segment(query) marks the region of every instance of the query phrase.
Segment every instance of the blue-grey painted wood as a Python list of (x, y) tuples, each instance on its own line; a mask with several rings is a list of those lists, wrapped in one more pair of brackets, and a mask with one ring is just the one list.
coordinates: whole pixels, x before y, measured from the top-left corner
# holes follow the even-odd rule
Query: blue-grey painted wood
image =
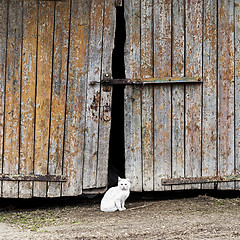
[[(223, 0), (218, 2), (218, 175), (230, 175), (234, 174), (234, 114), (234, 46), (234, 0)], [(234, 189), (234, 183), (219, 183), (219, 189)]]
[[(0, 25), (0, 172), (2, 172), (3, 152), (3, 148), (4, 124), (4, 115), (5, 95), (5, 89), (6, 69), (6, 61), (7, 41), (7, 0), (4, 0), (0, 2), (0, 20), (1, 18)], [(2, 186), (2, 181), (0, 181), (0, 197), (2, 192), (2, 190), (1, 192)]]
[[(235, 115), (235, 147), (236, 145), (235, 151), (236, 149), (235, 155), (236, 169), (236, 173), (240, 173), (240, 0), (235, 0)], [(236, 182), (236, 189), (240, 191), (240, 182)]]
[[(177, 84), (172, 86), (172, 177), (184, 177), (184, 164), (185, 160), (184, 151), (184, 130), (185, 132), (184, 123), (184, 97), (185, 89), (184, 84), (178, 85)], [(185, 39), (184, 32), (184, 0), (179, 1), (173, 1), (172, 12), (173, 16), (172, 17), (172, 77), (180, 77), (184, 76), (184, 43)], [(184, 185), (180, 186), (172, 186), (172, 190), (177, 190), (184, 189)]]
[[(196, 177), (201, 176), (201, 125), (202, 91), (202, 85), (186, 85), (185, 98), (185, 177)], [(202, 76), (202, 31), (203, 9), (203, 0), (186, 0), (186, 12), (185, 10), (186, 18), (186, 52), (185, 73), (187, 77)], [(199, 184), (195, 185), (186, 186), (186, 189), (190, 188), (195, 189), (201, 188)]]
[[(217, 174), (217, 106), (217, 41), (217, 0), (205, 0), (204, 3), (204, 15), (203, 44), (203, 103), (202, 134), (202, 176), (213, 176)], [(203, 184), (202, 188), (210, 189), (214, 188), (214, 184)]]
[[(124, 103), (125, 114), (124, 118), (125, 136), (125, 173), (126, 177), (130, 179), (132, 185), (131, 189), (134, 191), (142, 191), (142, 163), (141, 140), (141, 87), (138, 86), (134, 87), (130, 86), (126, 86), (125, 90)], [(125, 66), (126, 78), (140, 78), (140, 31), (141, 31), (140, 27), (141, 11), (140, 6), (141, 0), (126, 0), (124, 3), (125, 12), (126, 30), (125, 55)]]

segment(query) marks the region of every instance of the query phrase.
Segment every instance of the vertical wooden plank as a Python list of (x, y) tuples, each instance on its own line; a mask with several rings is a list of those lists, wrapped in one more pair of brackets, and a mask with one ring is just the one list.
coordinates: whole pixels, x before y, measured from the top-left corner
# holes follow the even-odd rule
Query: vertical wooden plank
[[(154, 86), (154, 190), (157, 191), (164, 190), (168, 190), (172, 187), (163, 187), (161, 184), (161, 178), (167, 178), (171, 177), (171, 85)], [(171, 0), (158, 0), (154, 2), (154, 77), (160, 77), (162, 76), (167, 77), (171, 76)]]
[[(124, 108), (125, 114), (124, 118), (125, 138), (125, 176), (131, 180), (131, 189), (134, 191), (142, 191), (142, 168), (141, 145), (141, 88), (137, 86), (125, 86)], [(125, 66), (126, 78), (140, 78), (140, 23), (141, 15), (140, 0), (128, 0), (124, 2), (125, 13), (126, 29), (125, 58)]]
[[(223, 0), (218, 2), (218, 71), (218, 171), (219, 175), (227, 175), (234, 174), (234, 0)], [(220, 189), (231, 189), (234, 187), (234, 183), (222, 183), (218, 185)]]
[(104, 4), (104, 0), (96, 0), (91, 2), (90, 23), (89, 55), (88, 76), (86, 102), (86, 119), (85, 142), (84, 169), (83, 176), (83, 189), (95, 188), (97, 184), (97, 172), (98, 150), (98, 131), (99, 125), (100, 97), (100, 84), (94, 84), (96, 85), (88, 84), (93, 81), (100, 83), (101, 73), (102, 47), (103, 24)]
[(84, 145), (85, 118), (86, 96), (87, 69), (88, 57), (89, 20), (90, 1), (81, 0), (72, 0), (71, 7), (70, 43), (68, 83), (67, 90), (66, 116), (65, 127), (64, 157), (63, 174), (67, 175), (69, 181), (62, 184), (62, 196), (69, 196), (80, 195), (82, 192), (82, 175), (83, 167)]
[[(153, 174), (154, 170), (153, 159), (153, 101), (153, 86), (145, 86), (142, 90), (142, 150), (143, 184), (143, 191), (153, 191)], [(148, 78), (153, 77), (153, 0), (147, 0), (141, 2), (141, 78)]]
[[(240, 172), (240, 0), (235, 0), (235, 115), (235, 142), (236, 150), (235, 154), (236, 168), (236, 173)], [(236, 189), (240, 191), (240, 182), (236, 182)]]
[[(176, 178), (180, 177), (184, 177), (184, 141), (184, 91), (184, 85), (177, 84), (172, 86), (172, 177)], [(185, 9), (184, 4), (184, 0), (180, 0), (178, 1), (173, 1), (172, 12), (173, 13), (172, 20), (172, 77), (184, 77), (184, 39), (184, 13)], [(172, 186), (172, 190), (177, 190), (184, 189), (184, 186)]]
[[(202, 176), (215, 176), (217, 173), (217, 106), (217, 41), (217, 0), (204, 0), (204, 14), (203, 47), (203, 100), (202, 139)], [(203, 184), (201, 188), (214, 188), (214, 184)]]
[[(8, 9), (7, 4), (7, 0), (2, 0), (4, 1), (0, 1), (0, 172), (2, 173), (3, 153), (3, 146), (4, 126), (4, 117), (5, 89), (6, 69), (6, 61), (7, 41), (7, 13)], [(0, 197), (1, 195), (2, 183), (1, 181), (0, 184)]]
[[(22, 1), (14, 0), (9, 1), (8, 26), (7, 57), (6, 87), (6, 94), (5, 117), (4, 142), (4, 152), (3, 173), (14, 174), (18, 174), (19, 154), (19, 134), (20, 112), (20, 93), (21, 71), (21, 62), (22, 40)], [(3, 182), (3, 197), (15, 198), (18, 197), (18, 182)]]
[[(35, 103), (35, 96), (36, 74), (36, 65), (37, 43), (37, 14), (38, 4), (37, 0), (32, 1), (24, 0), (23, 3), (23, 39), (22, 62), (22, 78), (21, 101), (21, 124), (20, 147), (20, 155), (19, 174), (33, 174), (34, 141)], [(28, 198), (32, 197), (32, 182), (19, 182), (19, 198)]]
[[(185, 119), (186, 123), (185, 142), (185, 177), (194, 177), (201, 176), (201, 116), (202, 94), (202, 86), (197, 84), (189, 85), (186, 85), (185, 100)], [(203, 4), (202, 0), (186, 0), (186, 62), (185, 71), (186, 77), (202, 77), (202, 26)], [(185, 188), (200, 188), (199, 184), (194, 185), (189, 185)]]
[[(54, 2), (44, 1), (39, 1), (39, 13), (38, 36), (38, 47), (37, 70), (37, 80), (36, 113), (35, 140), (35, 147), (34, 170), (34, 174), (47, 174), (48, 156), (49, 127), (50, 113), (51, 84), (52, 74), (52, 61), (53, 43), (54, 9)], [(34, 188), (33, 193), (34, 197), (46, 197), (46, 188), (47, 184), (44, 182), (34, 182)]]
[[(103, 88), (101, 88), (100, 111), (99, 125), (98, 154), (97, 177), (97, 188), (107, 187), (108, 181), (108, 166), (109, 146), (109, 142), (111, 123), (111, 111), (112, 89), (106, 92)], [(115, 6), (114, 1), (109, 0), (105, 0), (104, 18), (103, 23), (104, 23), (103, 36), (103, 47), (102, 52), (103, 50), (102, 63), (102, 78), (105, 73), (111, 75), (112, 69), (112, 53), (114, 46), (114, 41), (116, 22), (116, 10)]]
[[(52, 175), (62, 175), (63, 148), (64, 134), (65, 110), (66, 93), (67, 75), (68, 53), (69, 31), (70, 9), (70, 1), (65, 1), (63, 2), (57, 2), (55, 10), (55, 20), (54, 43), (53, 70), (52, 90), (51, 109), (51, 122), (49, 150), (49, 156), (48, 173)], [(47, 197), (56, 197), (60, 196), (61, 192), (61, 183), (49, 183)]]

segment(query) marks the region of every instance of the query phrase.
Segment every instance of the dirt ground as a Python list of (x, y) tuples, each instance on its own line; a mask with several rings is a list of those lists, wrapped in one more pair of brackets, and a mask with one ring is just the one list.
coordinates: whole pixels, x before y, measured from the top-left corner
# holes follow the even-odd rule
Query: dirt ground
[(104, 213), (99, 210), (99, 205), (101, 200), (101, 196), (93, 198), (80, 198), (58, 199), (44, 200), (46, 199), (22, 200), (0, 200), (0, 239), (19, 239), (23, 240), (28, 239), (74, 239), (78, 240), (101, 239), (162, 239), (166, 240), (174, 239), (178, 240), (197, 239), (240, 239), (240, 193), (209, 193), (184, 192), (176, 194), (168, 193), (170, 194), (162, 193), (132, 194), (126, 203), (127, 210), (122, 212), (108, 213)]

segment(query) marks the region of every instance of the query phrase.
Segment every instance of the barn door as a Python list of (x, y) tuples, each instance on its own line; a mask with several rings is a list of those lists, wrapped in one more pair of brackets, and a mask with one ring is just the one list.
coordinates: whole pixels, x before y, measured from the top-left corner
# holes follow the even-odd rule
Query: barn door
[(107, 171), (109, 134), (110, 128), (111, 88), (104, 92), (100, 84), (103, 73), (111, 73), (111, 58), (113, 46), (115, 25), (115, 10), (114, 1), (108, 0), (98, 0), (94, 1), (82, 0), (50, 1), (34, 0), (1, 0), (0, 5), (0, 88), (0, 106), (1, 112), (0, 123), (0, 165), (1, 177), (0, 191), (3, 197), (18, 197), (22, 198), (37, 197), (52, 197), (80, 195), (84, 190), (104, 188), (107, 186)]
[[(192, 83), (188, 82), (175, 84), (155, 84), (126, 86), (125, 91), (125, 153), (126, 161), (125, 165), (126, 177), (130, 178), (132, 183), (132, 191), (144, 191), (198, 188), (213, 188), (216, 177), (230, 175), (232, 181), (239, 179), (240, 175), (232, 176), (239, 173), (239, 119), (233, 116), (239, 116), (239, 107), (234, 98), (238, 99), (239, 91), (238, 84), (234, 84), (234, 72), (235, 79), (239, 79), (239, 71), (234, 71), (234, 58), (239, 59), (239, 19), (239, 4), (233, 3), (236, 1), (180, 0), (174, 1), (168, 0), (158, 1), (146, 0), (125, 0), (126, 39), (125, 56), (126, 78), (139, 80), (155, 78), (173, 77), (200, 77), (204, 83)], [(193, 184), (183, 185), (166, 185), (162, 183), (162, 179), (176, 179), (181, 177), (186, 178)], [(219, 183), (218, 187), (222, 189), (233, 189), (240, 186), (231, 181), (231, 183)], [(234, 40), (237, 47), (234, 51)], [(207, 183), (201, 185), (196, 183)]]

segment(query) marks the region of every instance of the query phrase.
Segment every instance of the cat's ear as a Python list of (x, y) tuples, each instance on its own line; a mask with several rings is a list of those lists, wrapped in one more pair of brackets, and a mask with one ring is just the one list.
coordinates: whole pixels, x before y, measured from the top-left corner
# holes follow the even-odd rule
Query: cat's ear
[(118, 177), (118, 181), (121, 181), (121, 179), (122, 178)]
[(125, 179), (129, 182), (130, 182), (130, 179), (129, 178)]

